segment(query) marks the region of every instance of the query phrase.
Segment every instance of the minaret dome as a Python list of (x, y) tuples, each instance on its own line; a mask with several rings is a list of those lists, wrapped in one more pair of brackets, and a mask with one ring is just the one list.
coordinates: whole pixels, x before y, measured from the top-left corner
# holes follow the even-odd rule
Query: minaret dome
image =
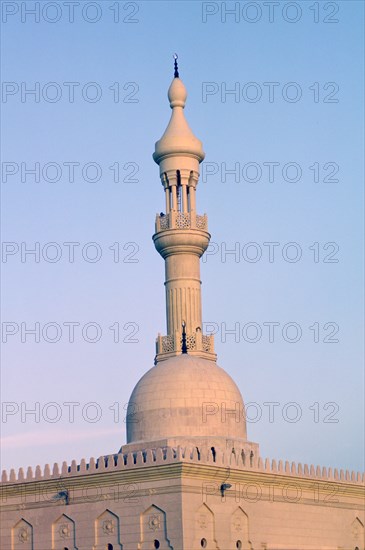
[(163, 135), (160, 140), (156, 142), (153, 157), (156, 163), (160, 165), (160, 172), (163, 173), (173, 168), (178, 169), (190, 168), (191, 170), (198, 171), (198, 165), (201, 163), (205, 156), (203, 149), (202, 143), (194, 134), (189, 126), (185, 117), (184, 110), (187, 97), (187, 92), (185, 86), (179, 77), (174, 77), (168, 91), (168, 97), (172, 111), (171, 117), (168, 125)]

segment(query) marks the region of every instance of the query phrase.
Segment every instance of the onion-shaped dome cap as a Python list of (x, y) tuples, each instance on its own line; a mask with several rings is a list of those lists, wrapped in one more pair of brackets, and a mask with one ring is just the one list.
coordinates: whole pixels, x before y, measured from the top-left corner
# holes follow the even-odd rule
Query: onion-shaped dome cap
[(163, 135), (160, 140), (156, 142), (153, 157), (156, 163), (159, 164), (161, 159), (167, 156), (180, 155), (186, 155), (195, 157), (200, 163), (204, 159), (205, 155), (201, 141), (194, 135), (187, 122), (183, 110), (185, 106), (187, 96), (187, 92), (185, 86), (179, 77), (175, 77), (170, 86), (168, 92), (168, 97), (172, 111), (171, 117), (168, 125)]

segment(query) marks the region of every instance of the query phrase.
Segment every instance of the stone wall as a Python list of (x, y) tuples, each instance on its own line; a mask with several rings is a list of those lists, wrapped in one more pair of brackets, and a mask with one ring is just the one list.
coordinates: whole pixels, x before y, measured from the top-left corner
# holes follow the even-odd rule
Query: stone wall
[(210, 449), (157, 448), (134, 453), (113, 455), (59, 466), (31, 469), (26, 472), (3, 474), (2, 493), (1, 550), (126, 550), (149, 549), (198, 550), (202, 548), (225, 550), (344, 550), (364, 550), (364, 475), (339, 470), (250, 457), (243, 448), (229, 454)]

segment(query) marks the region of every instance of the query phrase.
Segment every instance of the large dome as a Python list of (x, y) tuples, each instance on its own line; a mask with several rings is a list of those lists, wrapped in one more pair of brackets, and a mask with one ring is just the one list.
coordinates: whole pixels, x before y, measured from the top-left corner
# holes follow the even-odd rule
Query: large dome
[(142, 377), (133, 390), (128, 407), (127, 416), (127, 443), (148, 442), (170, 438), (207, 437), (246, 440), (246, 426), (243, 401), (239, 389), (229, 375), (213, 361), (184, 354), (160, 362)]

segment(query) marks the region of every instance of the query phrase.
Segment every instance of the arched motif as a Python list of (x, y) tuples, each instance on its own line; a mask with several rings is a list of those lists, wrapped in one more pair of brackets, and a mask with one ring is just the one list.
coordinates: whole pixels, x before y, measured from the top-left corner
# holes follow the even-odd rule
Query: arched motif
[(32, 525), (23, 518), (17, 522), (12, 529), (12, 550), (33, 550), (33, 529)]
[(76, 535), (75, 522), (71, 518), (64, 514), (62, 514), (57, 520), (53, 522), (52, 527), (52, 550), (63, 550), (66, 548), (69, 550), (77, 550), (76, 543)]
[(122, 550), (123, 546), (120, 542), (120, 524), (119, 517), (111, 511), (107, 509), (95, 519), (95, 543), (92, 550)]
[(166, 513), (161, 509), (154, 505), (152, 505), (141, 514), (140, 519), (141, 539), (138, 548), (140, 550), (148, 550), (152, 549), (167, 550), (173, 550), (173, 549), (167, 536), (167, 530)]
[(360, 550), (365, 550), (365, 532), (364, 525), (361, 520), (360, 520), (357, 516), (353, 522), (352, 521), (351, 528), (351, 532), (353, 543), (353, 547), (356, 548), (356, 547)]
[(249, 537), (249, 527), (248, 516), (241, 507), (238, 507), (233, 513), (231, 517), (231, 546), (232, 550), (236, 550), (238, 548), (244, 550), (252, 550), (252, 546)]
[(194, 537), (193, 548), (197, 550), (204, 548), (207, 550), (218, 550), (219, 548), (215, 536), (215, 519), (212, 511), (204, 502), (195, 513), (194, 526)]

